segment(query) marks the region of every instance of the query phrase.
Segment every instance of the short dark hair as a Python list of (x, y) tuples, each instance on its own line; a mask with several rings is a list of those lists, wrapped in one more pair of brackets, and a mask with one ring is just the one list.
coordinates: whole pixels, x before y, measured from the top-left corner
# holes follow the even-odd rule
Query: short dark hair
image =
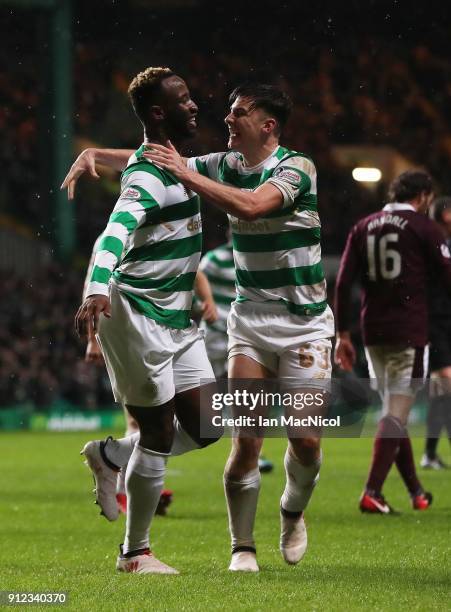
[(229, 96), (229, 102), (231, 106), (239, 96), (252, 99), (252, 107), (262, 109), (274, 117), (277, 121), (280, 134), (288, 120), (293, 104), (288, 95), (283, 91), (272, 85), (247, 82), (236, 87)]
[(451, 209), (451, 196), (442, 196), (435, 199), (432, 204), (431, 209), (431, 216), (436, 222), (441, 223), (442, 221), (443, 212), (446, 210)]
[(149, 67), (136, 75), (133, 79), (128, 89), (128, 94), (135, 112), (137, 116), (144, 125), (147, 120), (147, 114), (149, 106), (159, 101), (157, 97), (160, 92), (160, 85), (164, 79), (174, 76), (174, 72), (170, 68), (164, 67)]
[(432, 178), (426, 172), (414, 170), (410, 170), (404, 172), (394, 179), (390, 185), (388, 193), (388, 198), (390, 202), (398, 202), (400, 203), (407, 202), (415, 198), (423, 192), (430, 194), (433, 190), (433, 185)]

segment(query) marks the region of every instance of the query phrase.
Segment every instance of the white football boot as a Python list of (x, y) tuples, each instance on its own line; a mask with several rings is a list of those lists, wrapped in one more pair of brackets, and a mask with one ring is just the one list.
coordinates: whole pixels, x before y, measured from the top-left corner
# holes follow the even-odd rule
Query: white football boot
[(91, 470), (95, 481), (95, 488), (96, 502), (101, 508), (101, 514), (111, 521), (118, 520), (119, 512), (116, 496), (116, 491), (118, 471), (106, 463), (107, 459), (104, 453), (104, 448), (110, 438), (105, 441), (96, 440), (88, 442), (84, 447), (80, 454), (83, 454), (86, 458), (86, 463)]
[(128, 573), (151, 574), (167, 574), (176, 575), (180, 573), (175, 569), (158, 560), (158, 559), (149, 551), (142, 554), (131, 557), (126, 557), (119, 555), (117, 559), (116, 568), (119, 571)]
[(288, 518), (281, 511), (281, 523), (280, 550), (282, 555), (287, 564), (296, 564), (302, 559), (306, 552), (307, 546), (307, 532), (303, 514), (298, 518)]
[(248, 551), (241, 551), (232, 554), (231, 562), (229, 567), (229, 571), (255, 572), (259, 572), (259, 566), (258, 566), (255, 553)]

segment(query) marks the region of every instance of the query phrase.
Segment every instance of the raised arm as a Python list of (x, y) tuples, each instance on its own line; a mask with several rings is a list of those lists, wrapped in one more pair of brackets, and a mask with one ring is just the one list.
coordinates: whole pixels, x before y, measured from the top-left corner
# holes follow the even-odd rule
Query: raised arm
[(104, 165), (118, 171), (122, 171), (125, 167), (129, 158), (133, 154), (134, 150), (87, 148), (80, 154), (72, 165), (60, 188), (62, 190), (67, 188), (69, 201), (74, 198), (75, 188), (78, 179), (86, 172), (94, 178), (98, 179), (99, 176), (96, 170), (96, 164)]
[(246, 191), (216, 182), (188, 168), (184, 159), (178, 153), (170, 142), (167, 147), (151, 143), (152, 149), (146, 152), (145, 156), (172, 173), (188, 188), (217, 206), (222, 210), (244, 220), (253, 220), (281, 207), (284, 202), (284, 196), (281, 190), (274, 184), (265, 183), (253, 191)]

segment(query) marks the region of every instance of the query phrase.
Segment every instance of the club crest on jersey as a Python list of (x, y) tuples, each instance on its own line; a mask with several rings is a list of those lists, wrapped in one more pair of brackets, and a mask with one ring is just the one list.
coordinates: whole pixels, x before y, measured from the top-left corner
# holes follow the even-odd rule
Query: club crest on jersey
[(140, 192), (136, 189), (129, 187), (131, 188), (126, 189), (121, 195), (121, 198), (132, 199), (139, 199), (140, 197)]
[(291, 169), (284, 167), (280, 167), (275, 170), (272, 177), (280, 179), (286, 180), (292, 184), (299, 185), (301, 181), (301, 178), (298, 173)]

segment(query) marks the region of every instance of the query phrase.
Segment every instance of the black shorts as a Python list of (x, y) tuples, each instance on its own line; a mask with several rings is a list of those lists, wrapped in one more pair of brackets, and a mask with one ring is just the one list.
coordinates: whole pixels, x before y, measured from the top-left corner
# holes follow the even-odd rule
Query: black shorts
[(430, 370), (433, 372), (446, 367), (451, 366), (451, 321), (447, 321), (439, 324), (437, 322), (430, 324)]

